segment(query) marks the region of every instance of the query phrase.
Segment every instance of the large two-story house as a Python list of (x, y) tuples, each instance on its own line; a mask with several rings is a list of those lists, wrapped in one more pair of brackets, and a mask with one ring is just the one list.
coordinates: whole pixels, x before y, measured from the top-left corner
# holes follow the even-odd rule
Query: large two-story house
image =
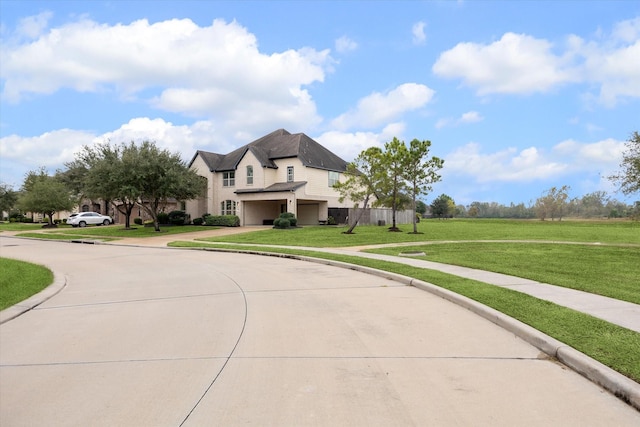
[(303, 133), (292, 134), (283, 129), (279, 129), (225, 155), (198, 150), (188, 166), (208, 181), (207, 194), (199, 199), (188, 201), (185, 207), (193, 219), (207, 213), (214, 215), (238, 215), (241, 225), (268, 225), (283, 212), (293, 212), (301, 225), (316, 225), (327, 221), (330, 209), (345, 211), (354, 205), (352, 201), (339, 202), (339, 194), (332, 185), (340, 180), (348, 163)]

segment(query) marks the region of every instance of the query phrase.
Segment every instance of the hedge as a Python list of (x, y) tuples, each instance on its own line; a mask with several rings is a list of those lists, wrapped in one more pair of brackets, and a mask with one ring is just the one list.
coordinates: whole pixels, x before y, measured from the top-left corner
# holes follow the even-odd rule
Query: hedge
[(238, 227), (240, 224), (240, 220), (238, 216), (234, 215), (222, 215), (216, 216), (212, 215), (208, 215), (204, 217), (205, 225), (210, 226), (215, 226)]

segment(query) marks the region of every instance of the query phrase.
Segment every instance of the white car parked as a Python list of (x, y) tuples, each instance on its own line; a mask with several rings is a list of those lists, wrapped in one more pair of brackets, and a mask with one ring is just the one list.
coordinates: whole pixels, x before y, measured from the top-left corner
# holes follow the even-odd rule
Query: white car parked
[(67, 224), (71, 225), (74, 227), (84, 227), (88, 225), (109, 225), (113, 223), (113, 219), (109, 216), (102, 215), (98, 213), (94, 212), (80, 212), (82, 213), (73, 214), (67, 219)]

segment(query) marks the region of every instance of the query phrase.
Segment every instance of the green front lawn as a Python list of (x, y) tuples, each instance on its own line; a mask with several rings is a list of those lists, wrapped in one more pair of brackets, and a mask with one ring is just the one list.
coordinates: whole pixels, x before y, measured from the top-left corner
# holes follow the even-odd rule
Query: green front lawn
[(45, 267), (30, 263), (6, 258), (0, 258), (0, 290), (0, 310), (4, 309), (26, 299), (42, 290), (53, 282), (53, 273)]

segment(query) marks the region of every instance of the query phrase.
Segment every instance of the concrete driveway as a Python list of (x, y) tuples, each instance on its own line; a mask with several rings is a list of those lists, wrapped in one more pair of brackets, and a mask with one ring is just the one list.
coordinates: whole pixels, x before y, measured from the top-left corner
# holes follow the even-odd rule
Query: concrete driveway
[(33, 310), (0, 326), (0, 425), (5, 426), (207, 426), (254, 425), (267, 426), (346, 425), (353, 426), (464, 425), (518, 426), (561, 425), (640, 425), (640, 413), (574, 372), (541, 355), (539, 351), (512, 334), (458, 306), (420, 290), (352, 270), (280, 258), (174, 249), (75, 244), (0, 237), (0, 255), (46, 265), (68, 281), (64, 290)]

